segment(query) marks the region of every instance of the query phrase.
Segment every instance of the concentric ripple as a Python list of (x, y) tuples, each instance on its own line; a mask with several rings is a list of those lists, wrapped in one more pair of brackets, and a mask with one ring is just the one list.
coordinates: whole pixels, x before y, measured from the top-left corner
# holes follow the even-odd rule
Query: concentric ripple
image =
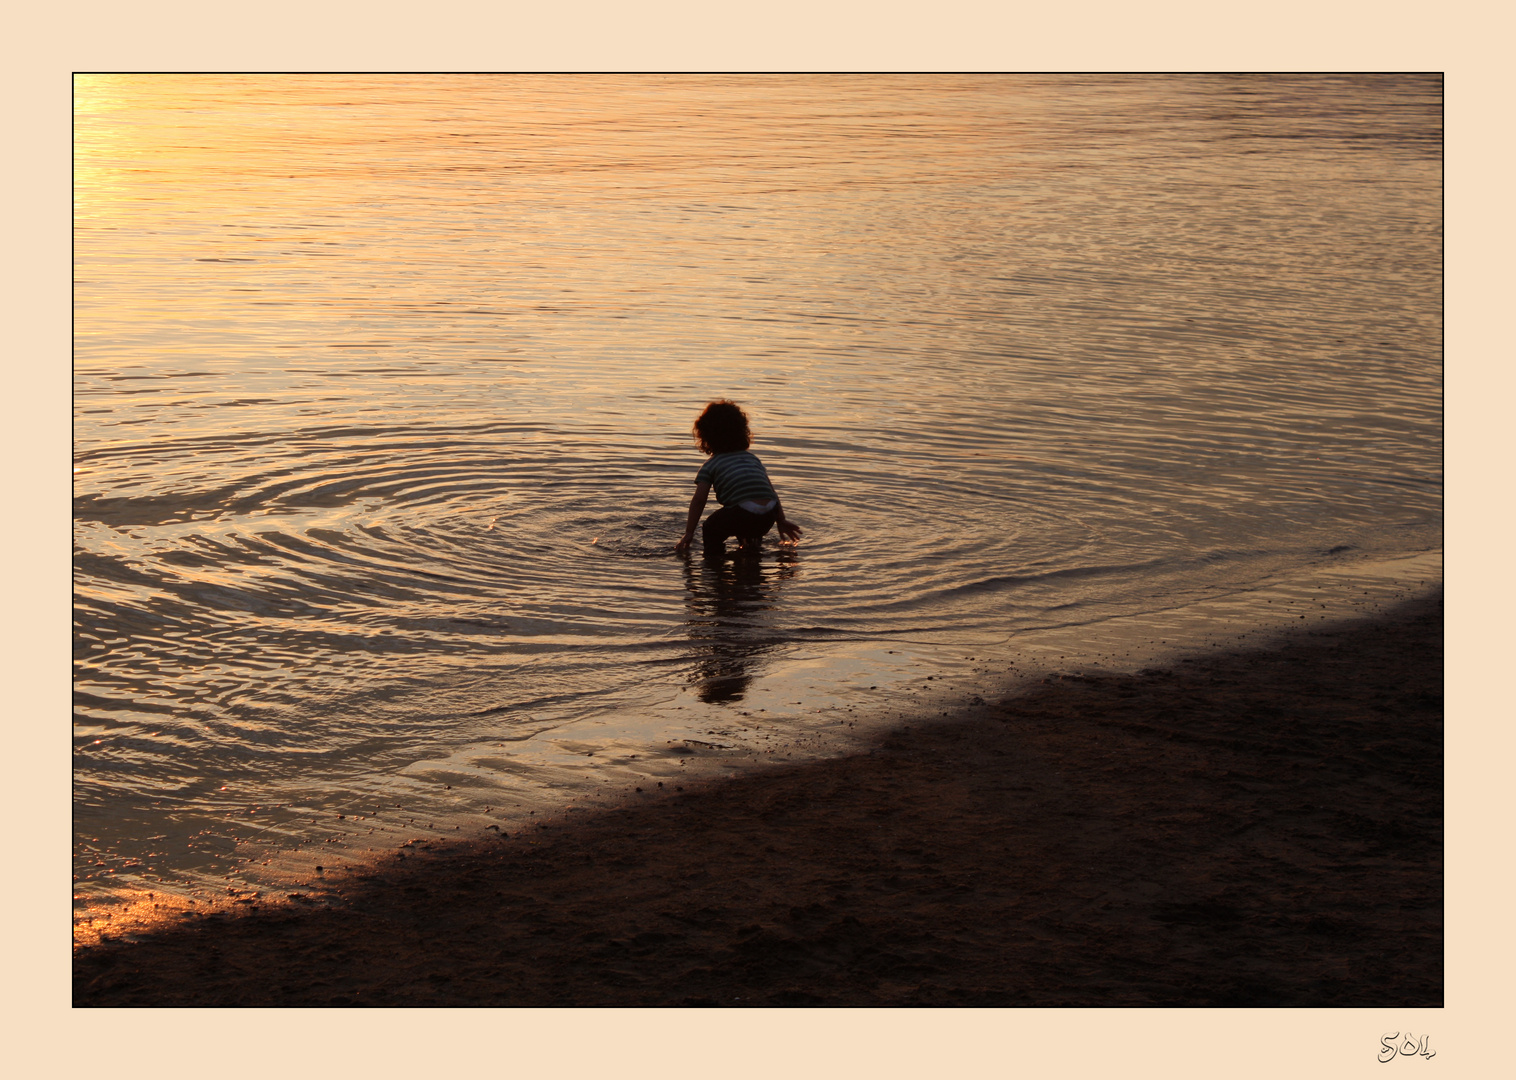
[[(987, 640), (1170, 609), (1324, 561), (1435, 549), (1440, 543), (1440, 82), (1428, 77), (829, 77), (81, 76), (76, 161), (75, 783), (81, 891), (229, 874), (226, 816), (283, 807), (278, 844), (317, 843), (317, 817), (471, 741), (497, 746), (690, 694), (700, 709), (734, 710), (769, 674), (871, 645)], [(700, 406), (724, 395), (750, 408), (759, 453), (803, 539), (749, 562), (674, 555), (700, 458), (687, 433)]]

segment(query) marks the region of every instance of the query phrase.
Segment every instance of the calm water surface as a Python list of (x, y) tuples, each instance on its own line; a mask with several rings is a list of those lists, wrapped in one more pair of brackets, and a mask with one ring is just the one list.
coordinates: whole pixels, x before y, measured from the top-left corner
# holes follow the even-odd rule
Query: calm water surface
[[(1242, 592), (1318, 564), (1437, 551), (1441, 543), (1441, 81), (1431, 77), (892, 77), (100, 76), (76, 81), (76, 891), (195, 888), (272, 873), (279, 855), (357, 836), (350, 815), (402, 831), (531, 803), (551, 752), (628, 777), (681, 708), (691, 736), (740, 715), (798, 667), (834, 670), (833, 704), (849, 709), (849, 659), (940, 646), (984, 658), (1035, 629), (1086, 627)], [(687, 432), (701, 405), (723, 395), (749, 407), (760, 453), (805, 540), (747, 566), (673, 557), (699, 456)]]

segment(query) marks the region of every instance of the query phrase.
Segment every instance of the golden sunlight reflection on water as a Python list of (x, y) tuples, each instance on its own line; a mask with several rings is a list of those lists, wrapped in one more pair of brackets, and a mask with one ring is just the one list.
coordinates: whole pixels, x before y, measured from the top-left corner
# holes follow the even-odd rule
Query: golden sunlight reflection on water
[[(589, 785), (633, 789), (652, 768), (719, 768), (728, 744), (759, 761), (786, 731), (816, 753), (848, 741), (807, 707), (887, 713), (885, 694), (938, 669), (996, 678), (1043, 633), (1089, 640), (1086, 661), (1115, 654), (1111, 626), (1138, 627), (1320, 574), (1440, 555), (1440, 80), (1389, 76), (83, 76), (76, 81), (75, 643), (76, 887), (80, 894), (241, 887), (303, 873), (315, 850), (362, 852), (379, 841), (332, 823), (358, 806), (410, 807), (444, 832), (545, 809)], [(718, 395), (750, 407), (758, 451), (805, 537), (798, 548), (715, 566), (671, 556), (699, 459), (687, 436), (695, 411)], [(1383, 599), (1344, 584), (1340, 611)], [(411, 822), (391, 820), (371, 835), (399, 844)], [(668, 748), (703, 743), (699, 765)]]

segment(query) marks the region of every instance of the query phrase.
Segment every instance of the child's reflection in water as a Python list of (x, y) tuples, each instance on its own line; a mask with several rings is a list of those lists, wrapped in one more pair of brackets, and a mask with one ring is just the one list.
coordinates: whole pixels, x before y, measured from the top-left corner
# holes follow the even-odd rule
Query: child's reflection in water
[(741, 701), (752, 679), (751, 671), (759, 656), (782, 642), (770, 615), (781, 583), (796, 573), (797, 556), (793, 550), (781, 547), (773, 562), (742, 556), (722, 562), (703, 559), (688, 559), (685, 565), (689, 630), (695, 662), (691, 680), (701, 701), (710, 705)]

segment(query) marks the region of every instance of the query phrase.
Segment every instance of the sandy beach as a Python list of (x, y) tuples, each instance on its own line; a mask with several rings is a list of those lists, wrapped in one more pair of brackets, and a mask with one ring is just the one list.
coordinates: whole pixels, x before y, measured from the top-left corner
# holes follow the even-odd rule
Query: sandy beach
[(738, 777), (482, 842), (419, 845), (314, 890), (272, 897), (145, 934), (75, 949), (75, 1006), (1442, 1006), (1443, 827), (1442, 600), (1440, 592), (1374, 617), (1301, 632), (1270, 648), (1199, 656), (1136, 674), (1049, 679), (1029, 693), (891, 731), (864, 753)]

